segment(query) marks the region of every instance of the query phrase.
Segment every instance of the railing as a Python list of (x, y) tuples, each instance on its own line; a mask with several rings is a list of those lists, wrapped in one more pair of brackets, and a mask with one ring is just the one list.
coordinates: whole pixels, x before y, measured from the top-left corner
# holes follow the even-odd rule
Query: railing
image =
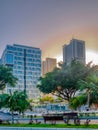
[(46, 123), (48, 121), (52, 122), (50, 123), (52, 124), (56, 124), (56, 121), (62, 121), (67, 124), (69, 124), (69, 121), (72, 120), (75, 122), (73, 123), (79, 125), (80, 123), (80, 119), (78, 118), (78, 114), (76, 113), (72, 112), (70, 113), (56, 114), (49, 114), (43, 115), (44, 122)]

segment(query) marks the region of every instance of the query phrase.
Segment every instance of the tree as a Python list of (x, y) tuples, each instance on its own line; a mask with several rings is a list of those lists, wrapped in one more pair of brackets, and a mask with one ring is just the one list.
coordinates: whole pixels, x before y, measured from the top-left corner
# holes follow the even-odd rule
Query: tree
[(92, 73), (92, 75), (87, 76), (86, 80), (85, 81), (81, 80), (78, 82), (80, 86), (80, 90), (84, 92), (82, 93), (85, 93), (87, 96), (87, 104), (89, 108), (93, 103), (98, 103), (98, 78), (97, 73)]
[(39, 83), (37, 87), (41, 90), (39, 91), (41, 91), (45, 93), (51, 93), (59, 97), (60, 97), (65, 100), (69, 101), (70, 99), (70, 98), (74, 97), (76, 93), (79, 89), (78, 81), (81, 80), (85, 80), (85, 78), (94, 70), (88, 66), (86, 66), (83, 64), (77, 61), (73, 60), (70, 65), (63, 64), (59, 64), (59, 67), (54, 69), (53, 71), (46, 74), (45, 77), (41, 77), (40, 80), (40, 85)]
[(5, 107), (6, 107), (6, 99), (7, 99), (9, 95), (7, 94), (0, 94), (0, 108)]
[(79, 80), (78, 83), (80, 87), (80, 91), (81, 93), (80, 95), (75, 97), (70, 100), (70, 107), (76, 110), (76, 109), (81, 107), (82, 105), (86, 105), (87, 103), (88, 108), (93, 104), (98, 104), (98, 72), (95, 68), (97, 67), (93, 66), (92, 67), (92, 71), (93, 69), (92, 73), (89, 74), (85, 79), (86, 80)]
[(82, 94), (82, 95), (77, 96), (70, 99), (69, 103), (69, 107), (74, 110), (75, 110), (79, 109), (80, 111), (80, 107), (83, 105), (86, 105), (87, 101), (87, 95), (86, 94)]
[(6, 84), (10, 85), (11, 86), (15, 86), (16, 82), (17, 82), (17, 78), (13, 76), (12, 71), (12, 69), (6, 66), (2, 65), (0, 65), (0, 88), (1, 90), (5, 88)]
[(16, 112), (17, 111), (20, 113), (24, 114), (24, 113), (27, 109), (31, 108), (30, 103), (27, 96), (24, 92), (16, 92), (18, 91), (15, 92), (17, 99), (16, 103), (17, 102)]
[(9, 95), (7, 99), (6, 100), (7, 107), (11, 109), (10, 110), (12, 113), (12, 125), (14, 122), (14, 112), (16, 111), (20, 113), (24, 113), (24, 111), (28, 109), (30, 107), (30, 103), (28, 102), (27, 95), (26, 96), (24, 92), (19, 92), (17, 91), (13, 93), (14, 94)]

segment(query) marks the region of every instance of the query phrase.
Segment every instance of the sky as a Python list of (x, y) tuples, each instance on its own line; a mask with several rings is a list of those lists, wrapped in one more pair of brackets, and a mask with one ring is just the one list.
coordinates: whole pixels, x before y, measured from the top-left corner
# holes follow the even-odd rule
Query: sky
[(98, 0), (0, 0), (0, 57), (6, 45), (15, 43), (20, 44), (41, 48), (42, 52), (42, 57), (43, 61), (46, 57), (57, 58), (59, 62), (61, 59), (62, 61), (62, 47), (64, 44), (68, 44), (72, 38), (81, 39), (79, 40), (84, 40), (86, 45), (86, 62), (93, 61), (94, 64), (98, 64)]

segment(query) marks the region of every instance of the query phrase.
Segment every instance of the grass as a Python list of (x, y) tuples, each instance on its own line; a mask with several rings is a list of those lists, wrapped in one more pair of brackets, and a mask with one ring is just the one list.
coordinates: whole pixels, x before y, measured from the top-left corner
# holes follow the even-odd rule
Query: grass
[(80, 125), (68, 124), (70, 125), (64, 124), (54, 124), (56, 125), (48, 124), (0, 124), (0, 126), (4, 126), (15, 127), (42, 127), (40, 128), (44, 127), (47, 128), (45, 127), (50, 128), (91, 128), (95, 129), (93, 128), (98, 129), (98, 124), (92, 124), (87, 126), (85, 125)]

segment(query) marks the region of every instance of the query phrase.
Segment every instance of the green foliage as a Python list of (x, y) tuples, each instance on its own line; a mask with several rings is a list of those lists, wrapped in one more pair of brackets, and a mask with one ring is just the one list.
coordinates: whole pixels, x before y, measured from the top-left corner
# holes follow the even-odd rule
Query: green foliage
[(0, 108), (5, 107), (6, 107), (6, 101), (9, 95), (7, 94), (0, 94)]
[(4, 88), (6, 85), (7, 84), (14, 87), (17, 81), (17, 78), (14, 77), (12, 73), (12, 69), (3, 65), (0, 65), (0, 88), (1, 90), (4, 89)]
[(69, 101), (70, 99), (71, 98), (75, 96), (76, 92), (80, 89), (78, 83), (79, 80), (83, 80), (83, 82), (86, 78), (93, 70), (89, 65), (87, 66), (86, 66), (83, 64), (77, 61), (73, 60), (71, 64), (67, 65), (66, 64), (62, 64), (60, 63), (58, 68), (55, 68), (53, 71), (46, 74), (45, 77), (41, 77), (40, 79), (40, 83), (37, 87), (44, 93), (51, 93), (65, 100)]
[(78, 107), (78, 110), (81, 106), (86, 104), (87, 102), (87, 95), (83, 94), (82, 95), (75, 97), (71, 98), (69, 102), (69, 107), (74, 110), (77, 110)]
[[(40, 79), (40, 80), (41, 84), (37, 85), (39, 86), (37, 86), (40, 90), (41, 91), (48, 94), (49, 93), (51, 93), (53, 89), (56, 89), (56, 83), (54, 79), (54, 76), (55, 72), (50, 72), (46, 74), (44, 79), (42, 76)], [(42, 84), (43, 87), (41, 87), (41, 85)]]
[(78, 81), (79, 87), (80, 85), (80, 90), (84, 92), (87, 96), (87, 103), (89, 108), (93, 103), (98, 103), (98, 78), (97, 73), (93, 73), (91, 74), (90, 75), (86, 77), (85, 81), (82, 80)]
[(89, 108), (92, 104), (98, 104), (98, 72), (95, 68), (95, 66), (93, 66), (89, 69), (88, 69), (89, 71), (88, 76), (87, 74), (85, 79), (81, 79), (78, 81), (79, 89), (80, 87), (80, 92), (82, 93), (81, 95), (71, 99), (70, 102), (70, 107), (76, 110), (78, 108), (82, 106), (83, 105), (87, 104)]
[[(26, 129), (26, 127), (31, 127), (32, 130), (34, 127), (43, 128), (43, 129), (46, 128), (44, 129), (53, 128), (58, 128), (56, 129), (61, 128), (59, 129), (64, 128), (62, 129), (68, 128), (66, 129), (70, 128), (69, 129), (71, 128), (76, 129), (80, 129), (78, 128), (85, 129), (83, 128), (87, 129), (91, 128), (89, 129), (96, 129), (97, 130), (98, 128), (98, 124), (90, 124), (87, 126), (83, 124), (79, 125), (71, 124), (67, 124), (63, 123), (63, 124), (58, 123), (57, 125), (57, 123), (54, 125), (50, 123), (45, 124), (41, 124), (43, 123), (37, 125), (34, 123), (30, 124), (26, 123), (22, 123), (16, 124), (17, 123), (13, 124), (0, 124), (0, 126), (4, 126), (8, 127), (6, 126), (10, 127), (22, 127), (21, 130), (24, 126), (25, 128), (23, 129)], [(17, 129), (19, 128), (15, 128)]]
[(28, 100), (27, 95), (23, 92), (19, 92), (18, 91), (14, 92), (14, 93), (10, 95), (6, 94), (1, 94), (0, 97), (0, 108), (3, 107), (10, 108), (10, 110), (12, 113), (12, 125), (14, 122), (14, 112), (16, 111), (20, 113), (24, 113), (24, 111), (26, 111), (29, 107), (30, 109), (30, 104)]
[(31, 106), (30, 105), (30, 104), (27, 98), (27, 95), (23, 92), (19, 92), (17, 91), (12, 94), (14, 95), (9, 95), (9, 97), (7, 99), (7, 105), (9, 109), (10, 107), (10, 111), (19, 111), (17, 112), (22, 113)]

